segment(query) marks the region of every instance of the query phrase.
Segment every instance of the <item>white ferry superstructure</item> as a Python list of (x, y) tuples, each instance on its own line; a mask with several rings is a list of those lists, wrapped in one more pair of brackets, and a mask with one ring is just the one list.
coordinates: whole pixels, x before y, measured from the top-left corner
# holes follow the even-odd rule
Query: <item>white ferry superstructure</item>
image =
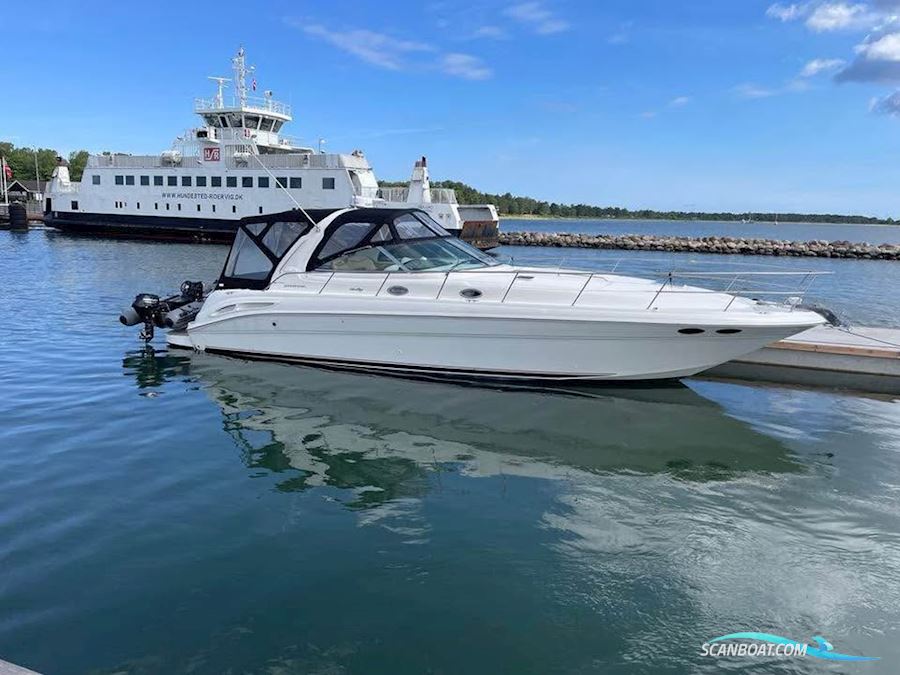
[(213, 99), (196, 99), (194, 109), (203, 122), (176, 139), (171, 148), (158, 155), (103, 154), (90, 156), (80, 182), (71, 181), (66, 162), (60, 161), (45, 194), (45, 224), (68, 231), (148, 237), (184, 238), (196, 240), (231, 240), (242, 217), (285, 211), (299, 206), (306, 210), (329, 211), (351, 207), (421, 207), (449, 231), (485, 249), (497, 243), (499, 218), (493, 205), (458, 205), (453, 189), (431, 189), (425, 157), (416, 162), (409, 187), (380, 189), (374, 172), (363, 152), (329, 153), (300, 145), (292, 138), (281, 134), (282, 126), (292, 120), (291, 107), (274, 99), (270, 90), (261, 97), (249, 94), (257, 88), (242, 47), (233, 59), (234, 95), (226, 96), (227, 78), (213, 77), (218, 89)]

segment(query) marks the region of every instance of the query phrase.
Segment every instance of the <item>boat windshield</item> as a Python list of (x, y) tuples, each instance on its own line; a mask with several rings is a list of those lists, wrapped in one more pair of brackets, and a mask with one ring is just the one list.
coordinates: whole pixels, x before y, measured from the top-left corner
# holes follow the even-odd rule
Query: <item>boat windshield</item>
[(496, 260), (466, 243), (454, 238), (446, 237), (433, 238), (394, 243), (375, 243), (345, 252), (321, 264), (317, 269), (335, 271), (405, 271), (410, 272), (460, 270), (480, 268), (499, 264)]
[(333, 271), (444, 271), (452, 269), (473, 269), (497, 265), (497, 261), (470, 245), (452, 236), (423, 211), (409, 211), (400, 213), (388, 211), (351, 212), (334, 223), (311, 261), (309, 269)]

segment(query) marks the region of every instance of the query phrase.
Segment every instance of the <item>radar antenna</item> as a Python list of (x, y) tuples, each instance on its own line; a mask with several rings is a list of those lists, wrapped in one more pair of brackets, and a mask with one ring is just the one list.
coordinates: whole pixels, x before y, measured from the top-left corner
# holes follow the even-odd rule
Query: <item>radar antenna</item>
[(215, 100), (217, 109), (224, 108), (224, 100), (223, 91), (226, 83), (231, 80), (228, 78), (213, 76), (208, 76), (209, 79), (217, 83), (217, 94)]
[(242, 108), (246, 106), (247, 93), (246, 78), (246, 74), (252, 74), (255, 70), (255, 66), (247, 66), (245, 60), (245, 51), (241, 45), (236, 55), (232, 60), (235, 77), (235, 81), (240, 101), (240, 105)]

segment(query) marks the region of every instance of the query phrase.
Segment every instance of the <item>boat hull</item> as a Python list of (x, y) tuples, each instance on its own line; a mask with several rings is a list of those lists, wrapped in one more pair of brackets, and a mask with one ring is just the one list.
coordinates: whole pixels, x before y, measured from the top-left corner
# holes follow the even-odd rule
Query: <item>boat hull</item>
[(295, 361), (324, 366), (409, 374), (487, 379), (623, 381), (667, 379), (689, 376), (744, 355), (809, 327), (809, 322), (788, 325), (744, 326), (738, 334), (719, 334), (723, 324), (690, 324), (699, 334), (679, 334), (684, 324), (637, 322), (453, 316), (408, 316), (322, 312), (279, 312), (260, 312), (194, 324), (171, 343), (206, 351), (255, 358)]

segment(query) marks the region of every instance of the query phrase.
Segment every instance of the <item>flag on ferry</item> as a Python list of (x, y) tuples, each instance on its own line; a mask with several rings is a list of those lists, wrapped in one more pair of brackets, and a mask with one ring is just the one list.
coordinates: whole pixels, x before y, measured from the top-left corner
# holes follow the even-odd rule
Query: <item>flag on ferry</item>
[(254, 91), (256, 91), (257, 87), (257, 80), (254, 78), (251, 83), (252, 89)]
[(6, 163), (4, 158), (3, 162), (2, 163), (7, 180), (8, 178), (10, 181), (13, 177), (13, 173), (11, 167)]

